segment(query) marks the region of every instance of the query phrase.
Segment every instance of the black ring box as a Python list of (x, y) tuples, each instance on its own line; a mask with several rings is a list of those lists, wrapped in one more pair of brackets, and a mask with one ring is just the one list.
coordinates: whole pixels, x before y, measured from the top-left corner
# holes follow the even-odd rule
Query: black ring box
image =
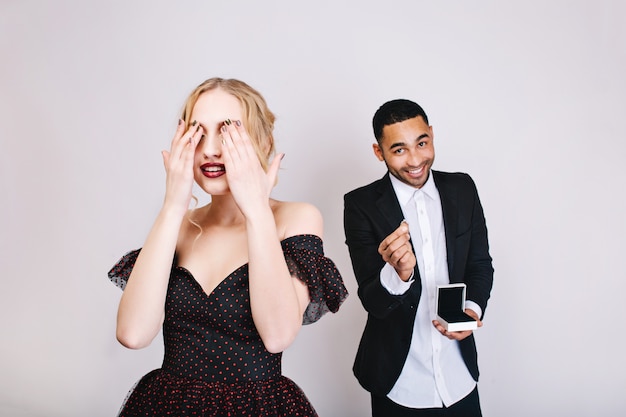
[(460, 331), (473, 330), (477, 328), (477, 321), (472, 317), (465, 313), (466, 285), (463, 283), (457, 283), (437, 286), (437, 319), (447, 331), (451, 332)]

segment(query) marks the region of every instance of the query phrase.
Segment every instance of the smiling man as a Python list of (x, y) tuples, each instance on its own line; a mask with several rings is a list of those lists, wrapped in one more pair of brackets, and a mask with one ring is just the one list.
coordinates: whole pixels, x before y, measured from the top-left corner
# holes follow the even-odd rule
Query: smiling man
[(375, 156), (387, 165), (388, 173), (381, 179), (344, 195), (344, 228), (355, 276), (358, 282), (358, 294), (368, 316), (353, 369), (361, 385), (371, 393), (373, 417), (445, 416), (480, 417), (481, 413), (477, 384), (479, 374), (476, 347), (472, 331), (448, 332), (436, 319), (436, 286), (454, 283), (465, 283), (467, 290), (465, 312), (477, 320), (480, 328), (492, 287), (493, 271), (483, 211), (474, 182), (469, 175), (461, 173), (447, 173), (431, 170), (435, 158), (433, 130), (424, 111), (418, 104), (408, 100), (398, 99), (383, 104), (374, 115), (373, 128), (376, 141), (373, 146)]

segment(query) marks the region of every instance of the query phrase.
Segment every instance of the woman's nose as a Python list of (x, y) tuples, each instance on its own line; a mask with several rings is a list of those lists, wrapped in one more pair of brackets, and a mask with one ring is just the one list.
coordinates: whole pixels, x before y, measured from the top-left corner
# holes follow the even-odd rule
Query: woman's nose
[(222, 142), (221, 136), (219, 132), (205, 132), (204, 137), (201, 141), (199, 145), (205, 158), (217, 157), (221, 156)]

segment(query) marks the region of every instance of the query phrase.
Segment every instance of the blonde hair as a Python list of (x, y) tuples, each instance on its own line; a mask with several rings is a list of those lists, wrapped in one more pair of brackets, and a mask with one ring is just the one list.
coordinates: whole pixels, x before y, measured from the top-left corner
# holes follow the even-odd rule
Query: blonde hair
[(273, 132), (275, 116), (269, 109), (265, 100), (259, 92), (244, 82), (236, 79), (226, 79), (215, 77), (206, 80), (195, 88), (186, 100), (181, 118), (189, 129), (191, 115), (196, 102), (203, 93), (217, 89), (221, 89), (238, 99), (242, 107), (243, 118), (242, 122), (250, 138), (259, 159), (264, 170), (267, 170), (270, 156), (275, 152)]

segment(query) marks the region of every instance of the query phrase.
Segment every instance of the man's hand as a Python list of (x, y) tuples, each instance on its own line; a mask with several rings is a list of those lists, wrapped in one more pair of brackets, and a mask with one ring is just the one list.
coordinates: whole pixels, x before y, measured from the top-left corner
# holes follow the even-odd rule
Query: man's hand
[(410, 240), (409, 228), (407, 222), (403, 221), (398, 228), (383, 240), (379, 246), (378, 251), (384, 261), (390, 264), (396, 271), (402, 280), (406, 282), (411, 277), (416, 264), (416, 258), (413, 252)]
[[(455, 340), (459, 341), (464, 339), (470, 335), (474, 332), (471, 330), (466, 331), (448, 332), (437, 320), (433, 320), (433, 324), (440, 333), (451, 340)], [(476, 312), (470, 309), (465, 309), (465, 313), (473, 318), (477, 321), (477, 326), (482, 328), (482, 322), (479, 318)]]

